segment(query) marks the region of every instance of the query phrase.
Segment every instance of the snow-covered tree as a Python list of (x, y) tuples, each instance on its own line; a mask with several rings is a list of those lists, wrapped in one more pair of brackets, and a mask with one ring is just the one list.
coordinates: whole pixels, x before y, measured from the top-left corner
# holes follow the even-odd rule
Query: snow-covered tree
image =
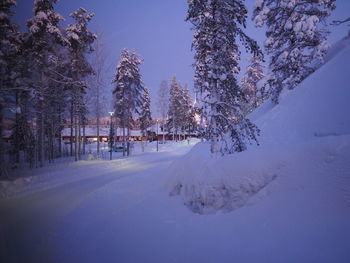
[(168, 132), (173, 132), (173, 139), (177, 140), (181, 133), (185, 134), (184, 133), (188, 132), (190, 127), (193, 127), (193, 102), (190, 96), (189, 91), (187, 85), (181, 86), (177, 80), (175, 76), (174, 76), (171, 83), (170, 90), (169, 106), (168, 113), (167, 128)]
[[(128, 131), (127, 144), (127, 153), (129, 156), (129, 140), (130, 130), (134, 124), (133, 117), (133, 113), (138, 113), (143, 101), (142, 97), (144, 93), (144, 86), (141, 77), (140, 69), (139, 68), (142, 61), (140, 57), (136, 52), (126, 49), (124, 49), (121, 54), (121, 57), (116, 69), (116, 73), (112, 83), (114, 83), (115, 87), (113, 91), (114, 96), (114, 102), (115, 116), (120, 120), (120, 124), (123, 129), (123, 143), (125, 147), (125, 127)], [(122, 154), (125, 155), (125, 150)]]
[(328, 46), (326, 39), (328, 33), (322, 26), (329, 15), (331, 10), (335, 9), (335, 0), (320, 0), (316, 1), (294, 0), (257, 0), (253, 16), (256, 25), (260, 27), (266, 24), (267, 28), (266, 35), (265, 47), (267, 54), (271, 56), (270, 65), (270, 69), (271, 73), (268, 77), (267, 84), (274, 102), (278, 104), (280, 92), (286, 88), (293, 89), (311, 73), (313, 72), (315, 67), (323, 58), (326, 53)]
[(263, 72), (264, 66), (262, 62), (261, 57), (257, 56), (253, 56), (250, 60), (250, 64), (248, 65), (247, 70), (241, 82), (242, 91), (245, 95), (247, 102), (245, 103), (247, 107), (247, 113), (258, 107), (262, 101), (264, 96), (263, 91), (260, 86), (259, 88), (257, 83), (265, 77)]
[(72, 95), (71, 100), (74, 115), (75, 135), (75, 159), (76, 161), (80, 159), (80, 141), (81, 143), (80, 132), (81, 120), (85, 118), (83, 113), (86, 112), (86, 106), (83, 99), (87, 85), (84, 80), (88, 75), (93, 74), (93, 69), (86, 56), (93, 51), (92, 45), (96, 38), (96, 35), (89, 31), (88, 24), (94, 15), (93, 13), (87, 13), (87, 9), (80, 8), (70, 15), (75, 20), (75, 24), (69, 24), (66, 30), (67, 38), (69, 43), (70, 63), (70, 75), (73, 81), (71, 85), (71, 91)]
[(45, 97), (50, 95), (50, 91), (48, 83), (48, 75), (53, 72), (51, 59), (56, 45), (64, 45), (68, 44), (59, 26), (59, 22), (64, 18), (54, 11), (54, 5), (58, 0), (36, 0), (34, 3), (34, 17), (27, 21), (27, 25), (29, 30), (28, 35), (27, 44), (30, 48), (29, 55), (32, 64), (31, 69), (33, 84), (35, 88), (35, 95), (37, 115), (38, 158), (41, 168), (44, 164), (45, 148), (44, 142), (45, 128), (44, 124), (45, 120), (44, 105)]
[(181, 128), (181, 122), (183, 121), (181, 118), (182, 98), (181, 89), (182, 89), (180, 85), (175, 76), (174, 76), (171, 83), (170, 87), (170, 91), (169, 104), (168, 113), (167, 128), (168, 132), (172, 132), (173, 136), (173, 141), (176, 137), (177, 140), (178, 131), (179, 132)]
[(246, 25), (247, 10), (242, 0), (190, 0), (187, 18), (194, 26), (195, 31), (192, 45), (195, 51), (195, 85), (201, 97), (203, 108), (201, 110), (207, 126), (206, 131), (206, 136), (211, 142), (211, 153), (221, 152), (223, 154), (238, 151), (243, 151), (246, 147), (246, 140), (256, 140), (258, 130), (256, 126), (246, 119), (242, 111), (241, 104), (244, 100), (244, 96), (239, 87), (236, 77), (239, 71), (238, 62), (240, 58), (240, 53), (237, 38), (239, 38), (247, 50), (256, 55), (260, 55), (261, 53), (257, 43), (245, 34), (243, 29)]
[(194, 117), (193, 106), (193, 101), (191, 97), (189, 91), (188, 86), (186, 83), (180, 90), (181, 98), (180, 96), (181, 102), (181, 108), (179, 114), (180, 115), (182, 120), (181, 123), (181, 129), (183, 133), (188, 133), (189, 136), (190, 131), (193, 130), (195, 121)]
[(8, 96), (11, 90), (15, 90), (15, 76), (18, 74), (15, 70), (17, 61), (17, 57), (18, 51), (20, 44), (18, 37), (18, 27), (11, 21), (11, 17), (13, 14), (12, 8), (16, 5), (16, 1), (12, 0), (3, 0), (0, 4), (0, 168), (0, 176), (6, 173), (5, 169), (4, 160), (4, 155), (5, 149), (3, 139), (3, 112), (6, 106), (9, 102)]
[[(169, 89), (168, 82), (165, 80), (163, 80), (160, 85), (158, 92), (158, 99), (157, 103), (158, 111), (162, 120), (162, 122), (161, 124), (164, 132), (169, 105)], [(163, 131), (163, 143), (165, 139), (165, 134)]]
[(97, 32), (97, 38), (94, 43), (93, 47), (94, 51), (89, 58), (91, 58), (90, 62), (92, 66), (95, 73), (94, 75), (91, 75), (88, 82), (89, 86), (87, 97), (89, 97), (90, 113), (96, 118), (97, 146), (97, 153), (98, 159), (100, 156), (100, 118), (104, 113), (108, 112), (107, 108), (106, 97), (105, 98), (107, 84), (105, 80), (107, 79), (107, 73), (109, 70), (110, 64), (108, 60), (109, 55), (106, 47), (104, 43), (104, 40), (102, 32)]
[(140, 117), (139, 119), (140, 123), (140, 128), (143, 136), (146, 136), (147, 132), (147, 128), (149, 128), (152, 124), (152, 120), (150, 107), (150, 103), (151, 104), (149, 91), (146, 87), (144, 90), (143, 101), (141, 106)]

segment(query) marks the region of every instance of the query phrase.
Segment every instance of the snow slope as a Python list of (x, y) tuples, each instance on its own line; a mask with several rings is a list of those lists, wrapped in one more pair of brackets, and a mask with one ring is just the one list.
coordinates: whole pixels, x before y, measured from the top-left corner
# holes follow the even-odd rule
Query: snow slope
[[(267, 102), (249, 117), (261, 128), (260, 146), (251, 146), (247, 151), (222, 158), (214, 159), (210, 157), (208, 143), (199, 144), (186, 156), (174, 163), (169, 171), (171, 178), (169, 182), (170, 195), (181, 195), (185, 203), (192, 211), (200, 213), (211, 213), (219, 210), (231, 211), (246, 204), (250, 198), (269, 185), (273, 181), (278, 184), (287, 178), (286, 184), (299, 184), (307, 178), (316, 182), (321, 181), (326, 177), (334, 176), (334, 182), (346, 181), (350, 176), (350, 113), (350, 66), (350, 49), (348, 45), (335, 57), (308, 78), (294, 90), (285, 91), (281, 97), (280, 104), (275, 106)], [(348, 187), (342, 193), (344, 198), (350, 203), (349, 181), (341, 187)], [(333, 160), (344, 160), (334, 167)], [(318, 187), (328, 189), (329, 183)], [(328, 174), (323, 172), (328, 168), (332, 167)]]

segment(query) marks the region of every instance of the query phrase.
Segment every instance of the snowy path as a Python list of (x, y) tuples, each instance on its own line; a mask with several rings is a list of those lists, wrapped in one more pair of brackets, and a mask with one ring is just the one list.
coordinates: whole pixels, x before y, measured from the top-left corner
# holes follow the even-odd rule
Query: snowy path
[[(184, 144), (160, 153), (151, 153), (136, 155), (130, 158), (77, 165), (73, 171), (77, 173), (85, 172), (87, 177), (77, 178), (73, 181), (44, 191), (6, 200), (0, 202), (1, 225), (0, 236), (1, 247), (0, 262), (46, 262), (71, 263), (81, 262), (160, 263), (177, 262), (186, 263), (199, 262), (203, 263), (262, 262), (309, 262), (326, 263), (330, 262), (347, 263), (350, 258), (350, 221), (349, 198), (342, 193), (348, 193), (350, 165), (347, 153), (349, 136), (331, 138), (322, 138), (323, 144), (321, 149), (312, 144), (290, 153), (286, 163), (279, 171), (279, 177), (265, 189), (251, 199), (246, 206), (229, 213), (220, 213), (209, 215), (200, 215), (192, 213), (182, 202), (181, 198), (168, 196), (167, 181), (167, 170), (172, 161), (183, 156), (190, 148)], [(62, 174), (72, 170), (72, 166), (67, 171), (62, 167)], [(333, 151), (333, 145), (338, 145), (337, 151)], [(4, 247), (5, 240), (9, 246)]]
[[(184, 144), (177, 146), (178, 150), (174, 152), (165, 150), (161, 153), (149, 153), (133, 156), (127, 159), (121, 159), (110, 161), (93, 162), (93, 165), (86, 162), (79, 166), (73, 167), (55, 166), (55, 176), (62, 176), (63, 180), (58, 186), (44, 190), (23, 196), (0, 201), (0, 262), (67, 262), (66, 259), (57, 261), (55, 253), (56, 248), (54, 242), (57, 238), (59, 229), (65, 229), (66, 221), (74, 211), (84, 204), (91, 195), (103, 195), (105, 186), (115, 181), (117, 186), (121, 180), (135, 176), (148, 174), (152, 171), (159, 173), (166, 170), (169, 164), (178, 156), (180, 156), (187, 152), (191, 147)], [(71, 182), (71, 178), (67, 177), (67, 173), (76, 173), (80, 175)], [(74, 218), (71, 220), (78, 220), (78, 225), (81, 219)], [(89, 218), (85, 218), (82, 220), (89, 220)], [(44, 173), (42, 177), (47, 177)]]

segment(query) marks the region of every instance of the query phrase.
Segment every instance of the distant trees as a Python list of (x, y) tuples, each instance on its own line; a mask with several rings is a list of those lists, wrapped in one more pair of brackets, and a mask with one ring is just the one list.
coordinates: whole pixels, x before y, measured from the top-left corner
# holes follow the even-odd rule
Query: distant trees
[[(14, 168), (23, 156), (31, 167), (36, 166), (42, 167), (47, 160), (51, 161), (62, 155), (61, 133), (63, 128), (63, 121), (69, 111), (73, 112), (76, 123), (80, 125), (86, 113), (86, 109), (83, 98), (85, 94), (86, 85), (85, 78), (94, 72), (86, 59), (87, 54), (92, 51), (91, 46), (96, 37), (87, 28), (89, 21), (94, 14), (89, 14), (82, 7), (71, 15), (76, 22), (68, 26), (66, 30), (59, 25), (64, 18), (53, 9), (57, 0), (34, 0), (34, 16), (27, 21), (27, 32), (20, 32), (18, 26), (11, 22), (12, 8), (16, 5), (16, 1), (6, 0), (0, 3), (0, 28), (1, 40), (0, 65), (1, 69), (0, 102), (0, 120), (1, 126), (0, 152), (1, 168), (5, 167), (3, 163), (5, 151)], [(6, 148), (3, 141), (4, 125), (3, 117), (6, 110), (6, 120), (12, 120), (10, 143), (6, 143)], [(81, 135), (75, 141), (77, 145), (81, 140)], [(80, 149), (76, 149), (76, 155), (80, 156)]]
[(183, 87), (180, 84), (177, 80), (175, 76), (174, 76), (171, 83), (170, 88), (170, 93), (168, 113), (167, 128), (168, 132), (172, 132), (173, 136), (173, 140), (177, 140), (179, 135), (185, 133), (192, 124), (194, 118), (192, 108), (193, 110), (193, 103), (188, 90), (187, 86)]
[(173, 137), (173, 141), (176, 138), (181, 125), (181, 118), (179, 113), (182, 105), (181, 104), (181, 95), (180, 91), (181, 89), (180, 85), (176, 79), (176, 77), (174, 76), (171, 83), (170, 88), (170, 93), (168, 113), (167, 128), (167, 129), (170, 133), (172, 130)]
[(246, 26), (247, 10), (242, 0), (215, 0), (211, 1), (200, 0), (196, 1), (189, 1), (189, 6), (186, 20), (193, 24), (195, 31), (192, 46), (195, 51), (195, 86), (200, 94), (203, 106), (201, 110), (206, 125), (205, 136), (211, 141), (211, 152), (214, 154), (220, 152), (221, 154), (232, 153), (236, 151), (243, 151), (246, 147), (246, 141), (257, 141), (258, 129), (255, 125), (245, 118), (242, 108), (242, 103), (244, 100), (244, 96), (238, 84), (236, 75), (239, 71), (238, 62), (240, 57), (240, 53), (236, 39), (239, 38), (247, 50), (257, 56), (261, 56), (261, 52), (256, 42), (247, 36), (241, 28)]
[(267, 80), (267, 84), (270, 90), (272, 100), (277, 104), (279, 100), (279, 95), (284, 88), (292, 89), (314, 71), (316, 63), (322, 59), (326, 52), (328, 47), (326, 39), (328, 32), (320, 26), (330, 14), (330, 11), (335, 9), (335, 0), (310, 1), (296, 0), (292, 1), (280, 0), (259, 0), (256, 5), (253, 16), (255, 22), (257, 26), (262, 26), (266, 23), (267, 29), (266, 34), (265, 49), (271, 57), (270, 62), (270, 68), (271, 74)]
[(162, 120), (162, 123), (161, 123), (163, 130), (163, 143), (165, 139), (165, 128), (168, 110), (169, 108), (169, 89), (168, 82), (165, 80), (163, 80), (160, 85), (158, 92), (158, 99), (157, 103), (158, 113), (159, 113)]
[(139, 110), (143, 103), (143, 96), (145, 89), (142, 81), (139, 67), (143, 61), (136, 52), (126, 49), (121, 52), (121, 57), (116, 69), (115, 77), (112, 82), (115, 86), (113, 91), (114, 97), (114, 102), (115, 116), (119, 119), (121, 127), (123, 128), (123, 147), (124, 145), (123, 155), (125, 155), (125, 127), (127, 130), (127, 155), (130, 155), (130, 145), (129, 141), (130, 131), (134, 123), (133, 115), (136, 113), (139, 114)]
[(142, 97), (143, 99), (140, 112), (140, 119), (139, 117), (140, 125), (140, 129), (142, 133), (142, 136), (146, 136), (147, 134), (147, 128), (148, 128), (152, 125), (151, 108), (150, 110), (151, 104), (151, 103), (149, 91), (146, 87), (144, 90), (144, 93)]

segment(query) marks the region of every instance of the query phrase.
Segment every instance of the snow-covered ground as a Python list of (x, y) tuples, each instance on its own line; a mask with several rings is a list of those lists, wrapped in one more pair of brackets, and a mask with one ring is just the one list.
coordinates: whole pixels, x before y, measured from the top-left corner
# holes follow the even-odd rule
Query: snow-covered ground
[[(83, 244), (78, 240), (73, 241), (70, 237), (68, 241), (64, 235), (71, 234), (77, 236), (79, 240), (85, 234), (78, 231), (64, 232), (73, 224), (83, 225), (86, 220), (92, 223), (90, 231), (92, 242), (98, 235), (103, 227), (112, 228), (114, 226), (103, 226), (94, 220), (98, 214), (87, 217), (78, 215), (88, 207), (95, 209), (114, 206), (119, 209), (121, 200), (125, 210), (134, 209), (132, 205), (141, 202), (150, 193), (160, 185), (166, 170), (172, 161), (186, 153), (198, 141), (194, 138), (189, 145), (187, 141), (159, 145), (159, 152), (156, 152), (156, 144), (152, 143), (147, 146), (145, 153), (135, 150), (134, 155), (127, 158), (122, 156), (112, 161), (97, 160), (91, 161), (82, 161), (75, 163), (59, 163), (40, 169), (24, 172), (22, 177), (13, 182), (2, 182), (2, 187), (3, 198), (0, 202), (0, 262), (107, 262), (85, 257), (88, 243)], [(107, 204), (100, 204), (96, 208), (95, 198), (107, 198), (103, 202), (109, 200)], [(116, 190), (121, 190), (123, 196), (110, 196)], [(102, 217), (109, 218), (111, 212), (100, 214)], [(107, 256), (113, 255), (116, 250), (112, 249)], [(70, 240), (75, 243), (74, 247), (69, 244)], [(105, 256), (97, 253), (96, 258)], [(109, 262), (117, 262), (111, 257)], [(167, 196), (165, 190), (163, 198)]]
[[(283, 92), (278, 106), (268, 101), (251, 114), (250, 118), (261, 128), (260, 146), (251, 145), (246, 152), (218, 158), (211, 158), (208, 143), (198, 144), (188, 155), (173, 163), (169, 171), (170, 181), (169, 186), (171, 195), (180, 195), (188, 207), (195, 212), (202, 213), (211, 213), (219, 210), (230, 211), (243, 206), (251, 197), (274, 181), (279, 182), (284, 177), (290, 177), (290, 184), (297, 180), (293, 170), (303, 167), (303, 163), (308, 159), (308, 165), (304, 164), (304, 169), (299, 171), (303, 177), (309, 177), (322, 172), (316, 167), (330, 158), (340, 159), (344, 157), (344, 162), (337, 164), (336, 169), (333, 173), (335, 178), (349, 177), (350, 152), (346, 152), (350, 145), (350, 106), (349, 102), (350, 94), (350, 73), (349, 69), (350, 53), (350, 47), (342, 48), (337, 55), (293, 90)], [(322, 180), (321, 176), (318, 180)]]
[(251, 146), (246, 152), (215, 159), (211, 158), (207, 144), (195, 141), (160, 145), (160, 153), (155, 152), (155, 144), (149, 145), (145, 153), (137, 152), (129, 158), (119, 157), (113, 161), (99, 160), (55, 164), (37, 171), (35, 177), (30, 172), (18, 181), (2, 185), (1, 191), (9, 198), (0, 199), (0, 262), (119, 262), (123, 263), (146, 262), (220, 262), (284, 262), (350, 263), (350, 103), (349, 73), (350, 48), (347, 47), (294, 90), (283, 93), (280, 105), (274, 107), (267, 102), (251, 116), (261, 129), (260, 147)]
[[(344, 177), (344, 171), (349, 171), (349, 167), (345, 166), (349, 152), (349, 136), (322, 137), (322, 152), (317, 142), (306, 142), (304, 149), (296, 148), (288, 162), (281, 164), (278, 178), (248, 200), (245, 206), (230, 213), (219, 213), (208, 215), (200, 215), (191, 211), (185, 206), (180, 198), (169, 197), (167, 187), (169, 166), (175, 160), (184, 158), (193, 145), (188, 146), (186, 142), (178, 144), (169, 144), (159, 153), (154, 152), (136, 155), (129, 158), (111, 161), (81, 162), (77, 170), (73, 169), (71, 174), (82, 173), (74, 182), (66, 181), (55, 187), (46, 186), (46, 190), (23, 195), (0, 201), (1, 226), (0, 231), (0, 240), (2, 252), (0, 256), (1, 262), (160, 262), (342, 262), (348, 262), (350, 255), (350, 246), (349, 195), (349, 177)], [(67, 170), (61, 166), (56, 175), (65, 176)], [(305, 175), (305, 169), (318, 172)]]

